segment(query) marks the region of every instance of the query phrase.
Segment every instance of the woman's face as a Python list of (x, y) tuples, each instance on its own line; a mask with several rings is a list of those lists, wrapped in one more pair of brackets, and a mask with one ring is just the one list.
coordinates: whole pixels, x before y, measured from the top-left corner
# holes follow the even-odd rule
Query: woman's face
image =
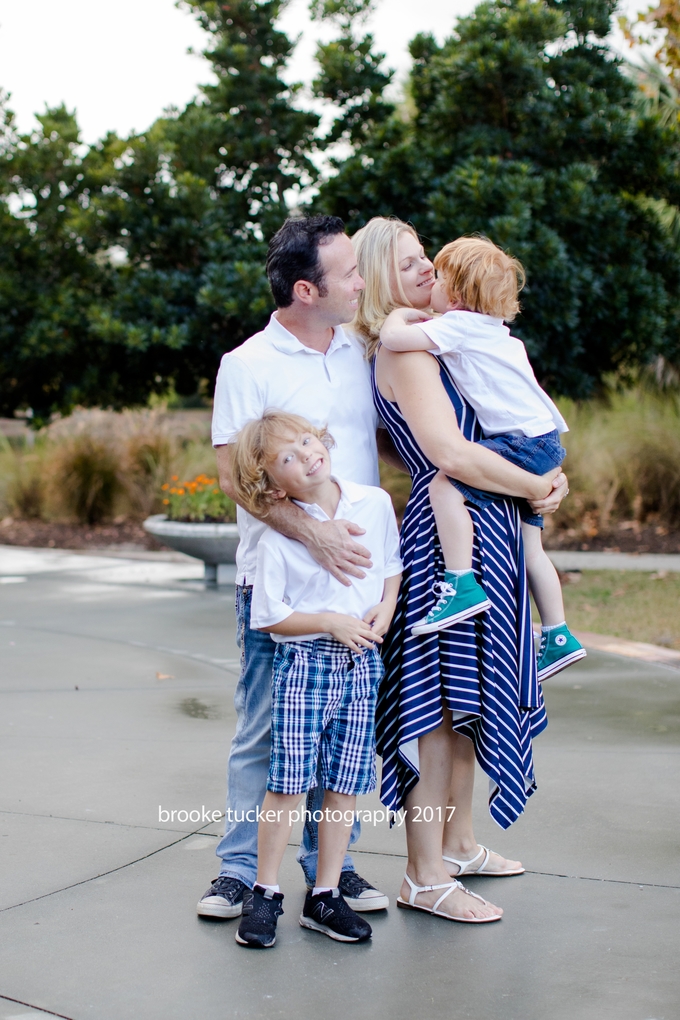
[(430, 307), (430, 295), (435, 282), (435, 278), (433, 264), (426, 256), (423, 248), (418, 239), (408, 231), (402, 231), (397, 240), (397, 253), (399, 280), (404, 294), (408, 301), (414, 308), (423, 309)]

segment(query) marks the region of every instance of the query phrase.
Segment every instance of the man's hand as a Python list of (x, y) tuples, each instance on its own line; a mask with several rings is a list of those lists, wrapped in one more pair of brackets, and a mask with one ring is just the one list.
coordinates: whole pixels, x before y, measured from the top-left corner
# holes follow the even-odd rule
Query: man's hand
[(328, 621), (327, 629), (335, 639), (356, 652), (360, 652), (375, 647), (376, 643), (380, 644), (383, 640), (382, 636), (374, 632), (366, 622), (345, 614), (327, 613), (324, 617), (324, 621)]
[(555, 513), (569, 490), (567, 477), (561, 470), (552, 481), (552, 492), (544, 499), (536, 501), (528, 501), (534, 513), (545, 515)]
[(345, 586), (350, 586), (351, 582), (347, 575), (359, 578), (365, 577), (365, 570), (372, 567), (371, 552), (352, 538), (366, 533), (364, 529), (350, 521), (339, 519), (330, 521), (318, 522), (305, 541), (305, 545), (315, 560)]

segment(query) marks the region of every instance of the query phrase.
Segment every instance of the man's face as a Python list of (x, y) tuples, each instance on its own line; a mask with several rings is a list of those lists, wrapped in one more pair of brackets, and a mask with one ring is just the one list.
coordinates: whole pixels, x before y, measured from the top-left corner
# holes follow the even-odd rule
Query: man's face
[(358, 272), (356, 255), (350, 240), (345, 234), (336, 234), (329, 242), (319, 246), (319, 259), (324, 272), (324, 286), (327, 294), (323, 297), (319, 295), (316, 301), (316, 309), (322, 312), (329, 325), (333, 326), (348, 322), (353, 318), (357, 308), (359, 294), (366, 285)]

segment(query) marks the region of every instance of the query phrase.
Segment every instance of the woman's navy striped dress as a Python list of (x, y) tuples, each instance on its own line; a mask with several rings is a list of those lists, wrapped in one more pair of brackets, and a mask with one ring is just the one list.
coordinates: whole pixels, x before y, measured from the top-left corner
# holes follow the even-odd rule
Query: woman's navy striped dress
[[(529, 600), (519, 516), (513, 501), (500, 498), (485, 510), (468, 505), (474, 524), (473, 567), (491, 602), (491, 611), (439, 633), (412, 637), (409, 629), (431, 609), (433, 583), (444, 578), (444, 566), (427, 487), (436, 470), (420, 451), (397, 405), (386, 400), (379, 392), (373, 372), (373, 390), (376, 407), (412, 477), (412, 491), (404, 516), (401, 539), (404, 573), (395, 618), (383, 649), (386, 672), (380, 691), (377, 714), (377, 741), (382, 760), (381, 800), (392, 811), (398, 810), (419, 778), (417, 738), (442, 724), (442, 700), (453, 714), (454, 728), (473, 740), (477, 759), (490, 780), (489, 811), (502, 828), (508, 828), (523, 811), (526, 801), (535, 789), (531, 740), (548, 725), (541, 690), (537, 681)], [(441, 361), (441, 379), (455, 408), (462, 433), (468, 441), (483, 438), (475, 414), (458, 391)]]

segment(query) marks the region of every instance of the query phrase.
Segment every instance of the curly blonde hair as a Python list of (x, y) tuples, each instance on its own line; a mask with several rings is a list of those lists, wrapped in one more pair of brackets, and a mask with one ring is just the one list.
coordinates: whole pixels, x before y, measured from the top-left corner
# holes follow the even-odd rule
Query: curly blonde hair
[(445, 245), (434, 258), (434, 266), (442, 280), (445, 292), (451, 301), (468, 310), (485, 314), (511, 322), (520, 310), (518, 295), (526, 280), (524, 268), (518, 260), (512, 257), (484, 236), (468, 236), (459, 238)]
[(272, 408), (266, 410), (260, 418), (249, 421), (239, 432), (233, 445), (232, 456), (232, 482), (237, 502), (247, 510), (259, 516), (266, 516), (277, 499), (273, 494), (277, 488), (266, 469), (278, 452), (281, 441), (295, 437), (303, 433), (310, 433), (320, 440), (329, 450), (336, 444), (326, 426), (318, 428), (301, 416)]
[(402, 289), (399, 270), (398, 241), (401, 234), (407, 232), (419, 241), (418, 235), (412, 226), (396, 218), (374, 217), (351, 237), (357, 259), (357, 268), (365, 283), (365, 289), (359, 294), (357, 311), (350, 326), (364, 343), (367, 359), (371, 360), (378, 348), (380, 329), (389, 313), (396, 308), (411, 306)]

